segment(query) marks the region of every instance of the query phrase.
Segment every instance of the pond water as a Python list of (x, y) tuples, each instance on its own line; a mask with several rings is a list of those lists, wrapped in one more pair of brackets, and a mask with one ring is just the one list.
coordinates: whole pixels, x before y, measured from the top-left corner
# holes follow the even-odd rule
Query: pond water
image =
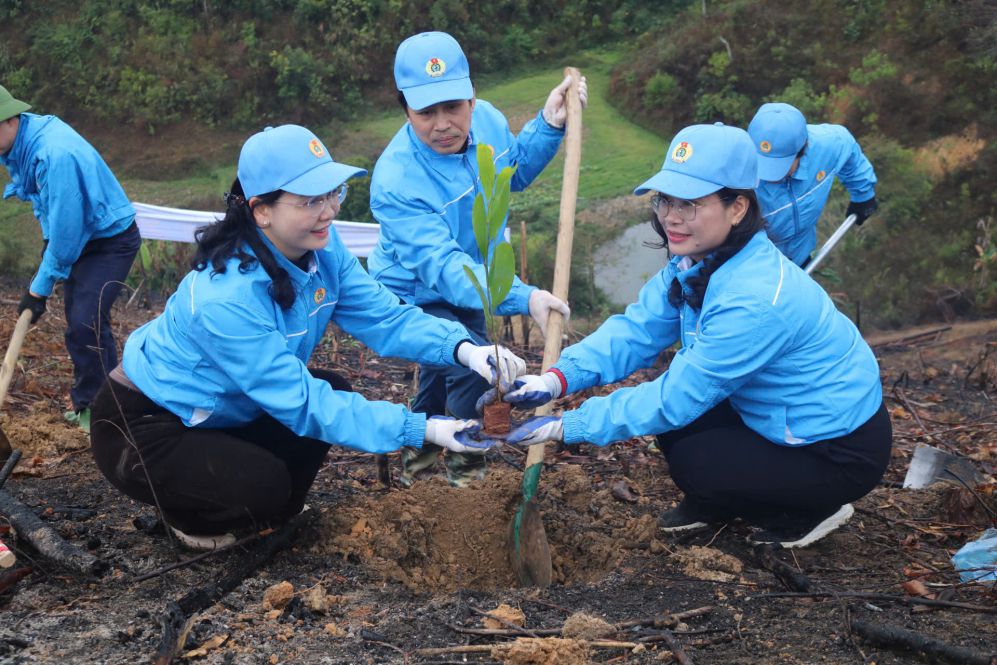
[(666, 249), (655, 249), (644, 246), (645, 242), (660, 242), (660, 237), (655, 234), (648, 222), (629, 227), (617, 237), (598, 248), (594, 254), (595, 283), (613, 304), (622, 307), (635, 301), (640, 288), (656, 273), (667, 264), (668, 256)]

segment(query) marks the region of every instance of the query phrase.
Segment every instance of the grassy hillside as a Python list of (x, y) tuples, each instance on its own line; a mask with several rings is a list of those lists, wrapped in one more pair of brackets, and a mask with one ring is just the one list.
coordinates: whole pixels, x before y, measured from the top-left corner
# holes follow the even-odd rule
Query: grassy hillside
[[(558, 64), (522, 69), (501, 80), (495, 75), (480, 78), (477, 95), (493, 103), (507, 115), (515, 132), (538, 112), (551, 89), (561, 81), (565, 63), (579, 67), (589, 82), (589, 104), (583, 116), (584, 138), (579, 197), (579, 209), (595, 201), (629, 195), (633, 187), (658, 168), (663, 152), (663, 139), (625, 119), (609, 102), (609, 73), (619, 56), (616, 51), (604, 49), (583, 52)], [(147, 137), (133, 133), (100, 134), (90, 139), (108, 159), (132, 200), (175, 207), (199, 209), (221, 209), (221, 193), (227, 190), (234, 173), (238, 147), (245, 134), (231, 132), (213, 132), (213, 136), (169, 134), (161, 137)], [(555, 232), (563, 170), (563, 157), (561, 153), (528, 190), (513, 197), (513, 218), (530, 220), (531, 248), (530, 264), (538, 279), (549, 279), (552, 270), (549, 243)], [(393, 103), (352, 122), (335, 121), (313, 127), (327, 142), (336, 159), (369, 168), (405, 119), (400, 109)], [(10, 200), (0, 204), (0, 237), (7, 239), (0, 248), (5, 254), (4, 264), (20, 274), (34, 269), (41, 237), (28, 205)], [(170, 269), (169, 264), (185, 261), (184, 249), (152, 242), (158, 275), (154, 284), (168, 288), (183, 266)], [(341, 218), (370, 221), (366, 195), (368, 178), (355, 183)], [(579, 291), (593, 297), (580, 270), (577, 276)], [(597, 242), (600, 233), (579, 234), (582, 242)]]

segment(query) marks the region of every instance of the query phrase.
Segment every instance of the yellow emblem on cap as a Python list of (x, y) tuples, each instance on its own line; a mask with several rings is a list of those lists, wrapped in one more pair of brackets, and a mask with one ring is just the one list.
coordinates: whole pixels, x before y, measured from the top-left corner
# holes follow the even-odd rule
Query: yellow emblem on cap
[(693, 153), (693, 148), (688, 142), (682, 141), (673, 151), (671, 157), (674, 162), (679, 163), (683, 163), (691, 157)]
[(325, 154), (325, 150), (323, 146), (320, 141), (316, 137), (309, 142), (309, 149), (316, 158), (322, 158)]
[(326, 294), (326, 289), (321, 287), (315, 291), (314, 296), (314, 301), (316, 304), (320, 304), (324, 301)]
[(442, 76), (446, 70), (446, 65), (444, 61), (438, 58), (431, 58), (427, 63), (425, 69), (426, 73), (431, 77), (436, 78)]
[(770, 153), (772, 149), (771, 143), (763, 140), (759, 144), (759, 148), (760, 152), (765, 153)]
[(823, 169), (816, 174), (816, 178), (817, 182), (820, 182), (826, 177), (826, 173)]

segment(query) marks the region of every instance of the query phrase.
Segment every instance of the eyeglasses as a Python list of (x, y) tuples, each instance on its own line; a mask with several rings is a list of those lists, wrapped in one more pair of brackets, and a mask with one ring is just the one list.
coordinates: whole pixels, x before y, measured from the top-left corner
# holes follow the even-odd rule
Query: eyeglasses
[(665, 196), (659, 194), (653, 196), (650, 200), (651, 207), (660, 219), (666, 218), (670, 210), (674, 210), (679, 218), (687, 222), (695, 220), (697, 209), (707, 204), (698, 204), (692, 201), (681, 199), (672, 200)]
[(311, 197), (302, 203), (295, 203), (279, 200), (275, 201), (274, 203), (287, 205), (305, 210), (316, 217), (322, 214), (328, 204), (335, 200), (342, 205), (347, 195), (348, 189), (348, 185), (344, 183), (334, 190), (322, 195)]

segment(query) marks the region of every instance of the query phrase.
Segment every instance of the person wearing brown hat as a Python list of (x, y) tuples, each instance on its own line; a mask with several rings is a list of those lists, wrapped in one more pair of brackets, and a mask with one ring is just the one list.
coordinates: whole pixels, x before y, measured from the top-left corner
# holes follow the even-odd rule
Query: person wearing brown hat
[(106, 372), (117, 364), (116, 346), (111, 332), (110, 309), (121, 288), (142, 241), (134, 220), (135, 212), (124, 191), (98, 152), (81, 136), (57, 116), (29, 114), (30, 105), (13, 97), (8, 90), (0, 85), (0, 162), (6, 167), (11, 181), (3, 191), (3, 199), (15, 197), (30, 204), (41, 226), (44, 243), (40, 265), (18, 306), (18, 315), (30, 309), (33, 324), (45, 313), (47, 300), (59, 280), (64, 281), (63, 293), (67, 326), (65, 334), (66, 345), (74, 366), (74, 380), (70, 395), (73, 408), (65, 417), (89, 431), (89, 405), (104, 381)]

